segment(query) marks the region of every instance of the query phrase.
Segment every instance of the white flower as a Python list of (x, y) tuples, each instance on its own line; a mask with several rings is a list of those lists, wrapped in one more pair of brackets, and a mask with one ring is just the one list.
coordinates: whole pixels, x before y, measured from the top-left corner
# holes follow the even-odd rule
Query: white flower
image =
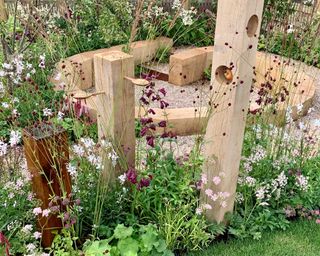
[(219, 176), (215, 176), (214, 178), (213, 176), (213, 182), (215, 185), (219, 185), (221, 181), (221, 178)]
[(245, 180), (246, 184), (250, 187), (253, 187), (256, 183), (256, 179), (252, 177), (249, 176), (245, 178)]
[(203, 211), (202, 208), (198, 207), (196, 210), (196, 214), (199, 215), (201, 215)]
[(289, 34), (294, 33), (295, 30), (293, 25), (292, 24), (288, 26), (290, 27), (287, 29), (287, 33)]
[(42, 235), (40, 232), (36, 231), (36, 233), (35, 231), (33, 235), (36, 240), (40, 239)]
[(74, 153), (80, 157), (81, 157), (83, 156), (85, 152), (83, 147), (80, 145), (74, 145), (73, 148)]
[(31, 253), (35, 252), (36, 248), (36, 246), (32, 243), (29, 244), (28, 245), (27, 243), (26, 248), (28, 252), (33, 252)]
[(63, 112), (59, 111), (58, 114), (58, 118), (56, 118), (60, 121), (62, 121), (65, 114)]
[(298, 104), (297, 108), (297, 112), (300, 113), (302, 112), (303, 108), (303, 104), (301, 103), (299, 104)]
[(203, 184), (207, 184), (208, 179), (207, 181), (207, 175), (206, 174), (202, 174), (201, 177), (201, 183)]
[(115, 167), (117, 163), (118, 158), (119, 158), (114, 150), (113, 149), (111, 153), (110, 151), (108, 155), (109, 159), (111, 159), (113, 167)]
[(280, 188), (284, 188), (287, 184), (287, 181), (288, 179), (284, 172), (281, 172), (277, 178), (276, 179), (277, 182)]
[(286, 122), (288, 123), (292, 123), (293, 121), (292, 115), (292, 111), (291, 107), (288, 107), (286, 113)]
[(112, 147), (111, 141), (110, 143), (108, 140), (101, 140), (101, 142), (100, 143), (103, 148), (108, 149)]
[(54, 80), (59, 81), (61, 80), (61, 73), (59, 73), (61, 72), (57, 73), (54, 79)]
[(30, 234), (30, 232), (31, 232), (33, 228), (32, 225), (28, 224), (29, 225), (25, 225), (21, 230), (24, 234)]
[(42, 209), (39, 207), (33, 209), (33, 214), (37, 216), (38, 215), (42, 213)]
[(222, 201), (220, 204), (220, 205), (222, 208), (226, 208), (227, 206), (227, 202), (226, 201)]
[(308, 178), (302, 175), (298, 175), (300, 176), (297, 176), (296, 180), (296, 184), (298, 187), (304, 191), (307, 191), (308, 187)]
[(2, 141), (0, 141), (0, 157), (6, 155), (7, 153), (7, 145), (8, 147), (7, 143), (6, 143)]
[(44, 217), (48, 217), (51, 211), (49, 210), (51, 209), (44, 209), (42, 212), (42, 216)]
[(19, 114), (17, 110), (18, 109), (13, 109), (12, 112), (13, 117), (14, 116), (18, 116)]
[(80, 140), (84, 145), (86, 149), (90, 150), (95, 146), (95, 142), (90, 138), (81, 138)]
[(205, 204), (204, 203), (203, 208), (207, 210), (211, 210), (212, 208), (213, 207), (209, 204)]
[(118, 177), (118, 178), (121, 185), (123, 185), (125, 183), (126, 179), (126, 174), (123, 174)]
[(257, 189), (256, 192), (256, 196), (258, 200), (261, 200), (265, 198), (265, 193), (266, 195), (267, 191), (265, 187), (261, 187)]
[(206, 188), (205, 193), (208, 197), (212, 197), (213, 196), (213, 192), (212, 189), (207, 189)]
[(9, 142), (11, 147), (15, 146), (20, 142), (21, 138), (21, 133), (18, 131), (11, 131), (10, 135), (10, 139)]
[(43, 115), (47, 117), (49, 117), (53, 115), (52, 110), (48, 108), (44, 108), (46, 109), (43, 109)]
[(2, 105), (3, 108), (9, 108), (9, 104), (7, 102), (3, 102)]
[(68, 163), (66, 167), (67, 169), (67, 170), (72, 177), (76, 177), (77, 175), (77, 170), (76, 166), (75, 166), (70, 163)]
[(3, 63), (2, 66), (4, 69), (8, 69), (9, 70), (13, 68), (11, 64), (7, 63)]

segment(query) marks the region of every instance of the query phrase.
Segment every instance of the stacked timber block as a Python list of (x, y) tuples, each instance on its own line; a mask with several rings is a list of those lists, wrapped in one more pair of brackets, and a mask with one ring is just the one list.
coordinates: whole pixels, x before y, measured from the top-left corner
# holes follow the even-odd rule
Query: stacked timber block
[(170, 56), (169, 73), (169, 82), (175, 85), (179, 85), (180, 86), (192, 83), (201, 79), (206, 68), (210, 67), (212, 60), (213, 47), (204, 47), (200, 48), (196, 48), (188, 50)]
[[(93, 60), (95, 55), (98, 54), (111, 52), (118, 51), (125, 51), (127, 45), (120, 45), (109, 48), (96, 50), (78, 54), (67, 58), (59, 62), (56, 69), (56, 74), (60, 74), (60, 78), (61, 79), (57, 80), (52, 77), (51, 82), (55, 84), (57, 89), (64, 89), (70, 91), (79, 89), (86, 90), (94, 86), (95, 82)], [(164, 37), (160, 37), (154, 40), (140, 41), (132, 43), (129, 49), (130, 54), (133, 55), (134, 59), (135, 65), (150, 61), (154, 58), (158, 49), (167, 47), (170, 48), (173, 46), (173, 40), (169, 38)]]

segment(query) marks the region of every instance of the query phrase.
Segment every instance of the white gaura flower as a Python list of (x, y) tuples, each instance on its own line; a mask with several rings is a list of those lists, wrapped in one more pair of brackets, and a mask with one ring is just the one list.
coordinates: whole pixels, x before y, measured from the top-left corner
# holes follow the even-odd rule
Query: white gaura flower
[(79, 157), (85, 156), (84, 155), (85, 152), (84, 149), (81, 145), (74, 145), (73, 148), (74, 153)]
[(44, 108), (43, 110), (43, 114), (45, 117), (49, 117), (53, 115), (52, 110), (48, 108)]
[(26, 246), (27, 251), (31, 253), (34, 253), (36, 249), (36, 246), (32, 243), (28, 244)]
[(20, 131), (11, 131), (10, 136), (10, 138), (9, 142), (11, 147), (18, 145), (18, 143), (19, 143), (21, 139), (21, 135)]
[(76, 166), (75, 166), (70, 163), (68, 163), (66, 167), (67, 169), (67, 170), (72, 177), (76, 177), (77, 175), (77, 170)]
[(118, 178), (121, 185), (123, 185), (125, 183), (126, 179), (126, 174), (123, 174), (118, 177)]
[(65, 114), (63, 112), (59, 111), (57, 115), (59, 117), (57, 119), (60, 121), (62, 121), (64, 117)]
[(296, 184), (301, 190), (306, 191), (308, 190), (308, 178), (302, 175), (298, 175), (300, 176), (297, 176), (296, 180)]
[(84, 145), (86, 149), (90, 151), (95, 145), (95, 142), (90, 138), (81, 138), (80, 140)]
[(2, 107), (6, 109), (9, 108), (9, 104), (7, 102), (3, 102), (2, 105)]
[(33, 226), (29, 224), (27, 225), (26, 225), (20, 230), (25, 234), (30, 234), (33, 228)]
[(35, 231), (33, 235), (36, 240), (40, 239), (42, 236), (42, 234), (40, 232), (36, 231), (36, 233)]
[(49, 210), (51, 209), (44, 209), (42, 212), (42, 216), (44, 217), (48, 217), (51, 211)]
[(119, 158), (117, 154), (113, 149), (111, 153), (110, 151), (108, 154), (109, 159), (111, 159), (113, 167), (115, 167), (117, 163), (118, 158)]
[(215, 178), (214, 176), (212, 180), (215, 185), (219, 185), (221, 182), (221, 178), (219, 176), (215, 176)]
[(61, 79), (61, 74), (59, 71), (59, 74), (58, 72), (54, 78), (55, 81), (60, 81)]
[(2, 141), (0, 141), (0, 157), (6, 155), (7, 154), (7, 150), (8, 144)]
[(201, 215), (203, 211), (202, 208), (198, 207), (196, 210), (196, 214), (199, 215)]

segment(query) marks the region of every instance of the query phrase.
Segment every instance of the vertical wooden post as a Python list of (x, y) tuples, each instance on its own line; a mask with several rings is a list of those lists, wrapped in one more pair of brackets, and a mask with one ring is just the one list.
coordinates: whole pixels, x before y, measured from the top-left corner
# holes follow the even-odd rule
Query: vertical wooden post
[[(212, 67), (212, 83), (214, 92), (212, 106), (214, 106), (209, 120), (205, 137), (205, 156), (206, 158), (203, 170), (207, 176), (208, 182), (206, 186), (203, 190), (201, 196), (203, 203), (211, 203), (213, 209), (205, 211), (207, 218), (212, 221), (222, 222), (226, 213), (233, 210), (240, 161), (247, 113), (249, 105), (250, 89), (253, 81), (256, 58), (256, 54), (264, 0), (220, 0), (218, 3), (218, 9)], [(230, 193), (229, 197), (225, 199), (226, 205), (217, 202), (213, 202), (205, 192), (208, 187), (216, 193), (220, 191)], [(220, 175), (222, 180), (218, 185), (214, 184), (213, 177)]]
[[(97, 97), (97, 106), (98, 130), (99, 138), (105, 137), (111, 139), (114, 143), (116, 148), (120, 154), (120, 158), (125, 159), (129, 167), (134, 167), (135, 159), (135, 92), (134, 85), (124, 77), (134, 77), (134, 60), (133, 56), (127, 54), (119, 51), (112, 52), (97, 54), (94, 57), (95, 85), (97, 91), (103, 91), (106, 93)], [(117, 166), (115, 174), (109, 174), (111, 181), (119, 175), (120, 175), (120, 166)]]
[(7, 17), (8, 19), (7, 14), (4, 0), (0, 0), (0, 22), (3, 21), (7, 21)]
[[(66, 169), (66, 165), (69, 159), (69, 154), (67, 133), (62, 129), (55, 130), (51, 125), (40, 125), (36, 127), (34, 126), (24, 129), (23, 136), (24, 147), (27, 164), (32, 176), (32, 188), (37, 198), (41, 200), (42, 204), (41, 206), (42, 210), (48, 209), (52, 198), (56, 196), (68, 196), (71, 192), (71, 179), (69, 174)], [(50, 247), (55, 235), (51, 232), (59, 230), (62, 228), (62, 221), (56, 214), (50, 213), (48, 217), (39, 215), (38, 218), (38, 227), (42, 232), (42, 244), (45, 248)], [(63, 207), (60, 203), (56, 202), (56, 206)], [(62, 179), (63, 184), (60, 183)]]

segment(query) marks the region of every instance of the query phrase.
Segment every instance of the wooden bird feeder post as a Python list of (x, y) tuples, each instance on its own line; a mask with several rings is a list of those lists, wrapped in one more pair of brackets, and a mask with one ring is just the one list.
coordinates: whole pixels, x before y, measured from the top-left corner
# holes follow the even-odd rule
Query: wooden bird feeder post
[[(247, 112), (249, 105), (250, 90), (253, 82), (255, 67), (257, 47), (262, 15), (264, 0), (220, 0), (218, 3), (218, 9), (212, 67), (212, 81), (214, 96), (214, 100), (213, 105), (215, 106), (209, 119), (205, 137), (205, 154), (206, 160), (202, 171), (207, 175), (208, 183), (206, 187), (211, 189), (216, 193), (220, 191), (230, 193), (230, 195), (226, 200), (227, 205), (222, 205), (218, 203), (212, 204), (213, 208), (206, 211), (207, 218), (211, 221), (222, 222), (226, 213), (233, 211), (244, 134)], [(203, 203), (213, 203), (203, 189), (201, 197)], [(221, 181), (217, 186), (212, 182), (213, 177), (223, 174)]]
[[(121, 166), (123, 168), (130, 167), (134, 167), (135, 161), (135, 91), (133, 82), (129, 79), (134, 77), (134, 60), (133, 56), (127, 54), (119, 51), (105, 53), (97, 54), (94, 57), (95, 87), (97, 91), (103, 91), (106, 93), (98, 96), (97, 97), (97, 112), (98, 132), (99, 138), (105, 138), (110, 139), (114, 144), (114, 146), (120, 155), (120, 159), (125, 166)], [(114, 173), (109, 173), (111, 185), (114, 181), (121, 173), (121, 169), (119, 164)]]
[[(35, 195), (42, 202), (41, 209), (48, 209), (50, 205), (62, 207), (61, 202), (52, 203), (52, 198), (57, 197), (68, 196), (71, 192), (71, 180), (69, 174), (66, 169), (66, 165), (69, 159), (68, 142), (67, 133), (63, 128), (55, 127), (51, 124), (41, 123), (40, 124), (26, 128), (23, 132), (23, 139), (26, 159), (28, 168), (32, 175), (32, 188)], [(51, 213), (48, 217), (40, 215), (38, 217), (38, 227), (42, 232), (42, 244), (45, 248), (50, 247), (55, 235), (51, 232), (59, 230), (62, 228), (62, 221), (55, 214)]]

